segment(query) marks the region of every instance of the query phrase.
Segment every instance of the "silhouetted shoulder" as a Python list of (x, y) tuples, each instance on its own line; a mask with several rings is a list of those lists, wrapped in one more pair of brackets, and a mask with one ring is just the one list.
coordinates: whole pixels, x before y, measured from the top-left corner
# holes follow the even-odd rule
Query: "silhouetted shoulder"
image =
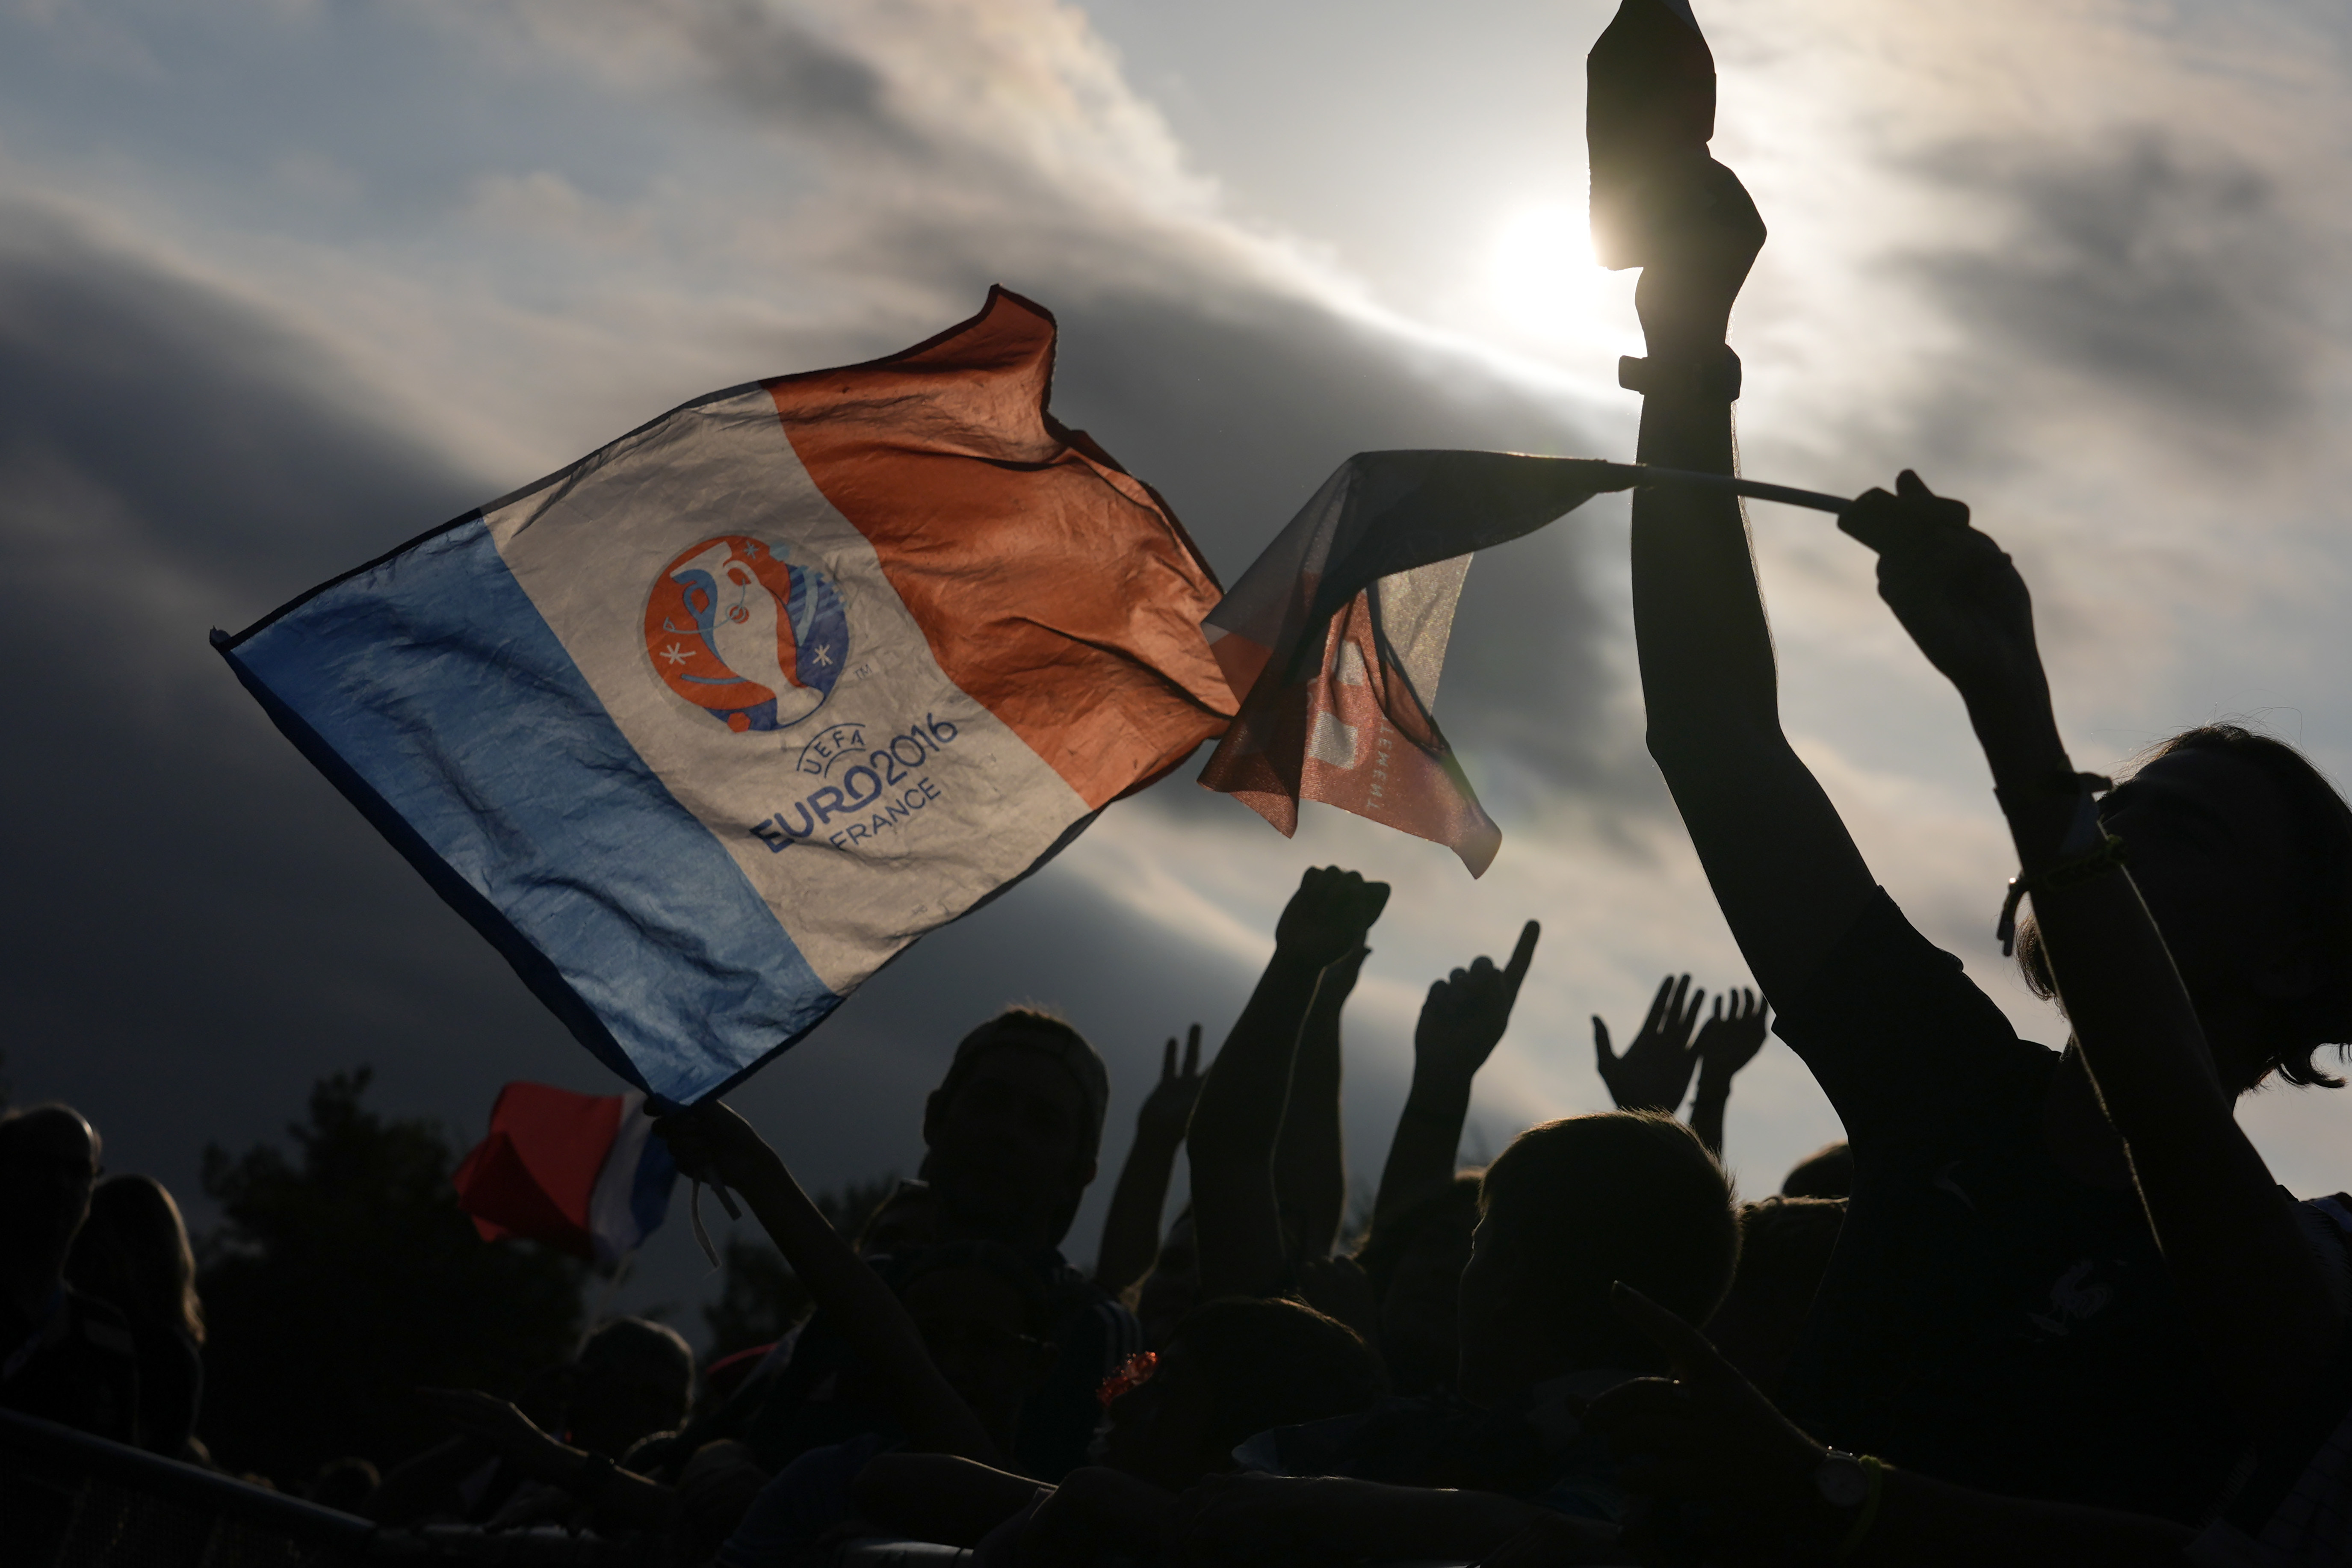
[(1924, 1157), (1953, 1138), (1963, 1138), (2042, 1092), (2059, 1055), (2047, 1047), (2021, 1039), (2004, 1014), (1965, 973), (1961, 960), (1925, 939), (1882, 889), (1876, 889), (1798, 996), (1771, 999), (1779, 1013), (1773, 1027), (1811, 1070), (1839, 1113), (1858, 1159), (1866, 1163), (1881, 1151)]

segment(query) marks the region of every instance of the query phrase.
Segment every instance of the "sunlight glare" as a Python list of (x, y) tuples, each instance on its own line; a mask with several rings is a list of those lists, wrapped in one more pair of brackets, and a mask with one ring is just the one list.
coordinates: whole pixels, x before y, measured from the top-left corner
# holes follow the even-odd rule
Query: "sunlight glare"
[(1488, 298), (1496, 313), (1515, 331), (1540, 340), (1615, 342), (1633, 331), (1633, 352), (1639, 352), (1638, 331), (1631, 309), (1631, 274), (1622, 279), (1602, 268), (1594, 258), (1586, 214), (1581, 205), (1549, 203), (1521, 207), (1504, 222), (1489, 252), (1486, 280)]

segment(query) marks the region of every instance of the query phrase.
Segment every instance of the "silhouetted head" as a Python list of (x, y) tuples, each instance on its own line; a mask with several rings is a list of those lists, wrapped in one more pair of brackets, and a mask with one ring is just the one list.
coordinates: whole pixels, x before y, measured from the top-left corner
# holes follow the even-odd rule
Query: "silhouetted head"
[(1798, 1163), (1786, 1175), (1780, 1188), (1781, 1196), (1794, 1198), (1850, 1198), (1853, 1178), (1853, 1160), (1849, 1143), (1842, 1139), (1822, 1147)]
[(1179, 1322), (1150, 1375), (1113, 1400), (1103, 1457), (1108, 1465), (1172, 1491), (1185, 1490), (1203, 1477), (1234, 1469), (1232, 1449), (1259, 1431), (1368, 1411), (1387, 1391), (1377, 1358), (1354, 1330), (1295, 1300), (1226, 1298), (1202, 1304)]
[(992, 1241), (949, 1242), (924, 1249), (899, 1283), (898, 1292), (939, 1371), (1002, 1447), (1010, 1447), (1024, 1400), (1052, 1366), (1052, 1304), (1045, 1281), (1011, 1248)]
[(690, 1348), (676, 1331), (642, 1318), (620, 1318), (605, 1324), (590, 1336), (579, 1353), (565, 1416), (570, 1442), (591, 1452), (619, 1459), (641, 1438), (679, 1427), (691, 1403), (695, 1364)]
[(201, 1303), (195, 1289), (194, 1256), (182, 1214), (168, 1190), (149, 1176), (128, 1174), (105, 1178), (92, 1191), (87, 1219), (74, 1240), (65, 1272), (73, 1286), (116, 1307), (136, 1323), (175, 1326), (199, 1344), (205, 1335)]
[(1095, 1048), (1067, 1022), (1031, 1008), (1012, 1008), (979, 1026), (960, 1044), (946, 1078), (927, 1100), (923, 1131), (928, 1152), (922, 1173), (930, 1184), (943, 1237), (999, 1239), (1019, 1247), (1057, 1244), (1066, 1233), (1096, 1172), (1108, 1087), (1107, 1068)]
[(1523, 1386), (1583, 1368), (1652, 1369), (1659, 1355), (1611, 1306), (1611, 1283), (1622, 1280), (1694, 1324), (1704, 1324), (1727, 1292), (1738, 1255), (1738, 1228), (1730, 1179), (1692, 1131), (1671, 1115), (1647, 1110), (1601, 1113), (1552, 1121), (1522, 1133), (1486, 1172), (1480, 1220), (1460, 1291), (1461, 1393), (1483, 1404)]
[(1478, 1217), (1483, 1172), (1465, 1169), (1445, 1184), (1401, 1206), (1393, 1215), (1379, 1224), (1357, 1255), (1380, 1302), (1381, 1349), (1395, 1392), (1404, 1394), (1423, 1394), (1453, 1383), (1460, 1360), (1459, 1306), (1461, 1277), (1470, 1258)]
[(45, 1275), (61, 1269), (72, 1242), (89, 1213), (92, 1193), (100, 1172), (101, 1142), (96, 1131), (77, 1111), (60, 1103), (40, 1104), (0, 1117), (0, 1269), (14, 1274), (27, 1270)]
[(1709, 1336), (1728, 1361), (1768, 1394), (1776, 1390), (1795, 1346), (1840, 1235), (1846, 1205), (1844, 1198), (1773, 1196), (1741, 1207), (1739, 1214), (1740, 1252), (1731, 1288), (1706, 1329)]
[[(2233, 724), (2211, 724), (2184, 731), (2157, 746), (2100, 805), (2103, 821), (2125, 843), (2129, 866), (2200, 1015), (2225, 1089), (2242, 1094), (2274, 1071), (2293, 1083), (2338, 1085), (2313, 1059), (2320, 1047), (2352, 1042), (2352, 812), (2333, 785), (2294, 747)], [(2046, 951), (2030, 917), (2020, 921), (2018, 953), (2030, 986), (2047, 998), (2057, 994)]]
[(1192, 1212), (1189, 1202), (1179, 1213), (1165, 1234), (1151, 1268), (1138, 1289), (1135, 1310), (1148, 1343), (1156, 1347), (1165, 1344), (1180, 1321), (1198, 1303), (1200, 1282), (1199, 1261)]

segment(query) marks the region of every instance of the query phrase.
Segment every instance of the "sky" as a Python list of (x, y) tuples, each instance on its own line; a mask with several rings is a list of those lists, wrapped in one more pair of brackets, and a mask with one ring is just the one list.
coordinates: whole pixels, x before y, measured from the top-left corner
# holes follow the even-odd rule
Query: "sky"
[[(0, 16), (0, 706), (5, 1049), (18, 1099), (69, 1099), (108, 1135), (110, 1165), (160, 1175), (205, 1226), (201, 1151), (278, 1136), (320, 1075), (370, 1063), (378, 1103), (476, 1137), (502, 1081), (614, 1087), (493, 954), (277, 735), (205, 645), (315, 584), (719, 386), (891, 353), (967, 317), (999, 281), (1054, 309), (1063, 331), (1054, 408), (1163, 492), (1228, 582), (1349, 453), (1407, 446), (1629, 457), (1636, 410), (1613, 365), (1639, 345), (1627, 276), (1591, 265), (1583, 224), (1582, 57), (1612, 8), (1594, 0), (1146, 5), (1140, 0), (5, 0)], [(1748, 181), (1773, 232), (1735, 319), (1745, 472), (1848, 494), (1915, 466), (2015, 554), (2032, 586), (2063, 726), (2078, 764), (2103, 769), (2188, 723), (2248, 718), (2352, 776), (2345, 426), (2352, 409), (2352, 18), (2322, 0), (1699, 0), (1722, 84), (1716, 152)], [(735, 1098), (812, 1186), (914, 1168), (922, 1100), (963, 1030), (1009, 1000), (1059, 1007), (1102, 1047), (1114, 1073), (1103, 1176), (1068, 1245), (1084, 1260), (1165, 1036), (1233, 1021), (1302, 868), (1339, 862), (1396, 886), (1348, 1022), (1347, 1133), (1359, 1183), (1376, 1173), (1403, 1091), (1416, 1003), (1430, 980), (1541, 919), (1546, 933), (1511, 1030), (1479, 1083), (1465, 1158), (1484, 1158), (1531, 1121), (1603, 1108), (1588, 1017), (1630, 1035), (1663, 973), (1716, 990), (1748, 979), (1641, 741), (1621, 502), (1601, 502), (1473, 565), (1437, 711), (1506, 842), (1479, 882), (1441, 848), (1311, 805), (1294, 841), (1179, 774), (1112, 812), (1042, 875), (895, 964)], [(1817, 515), (1759, 506), (1752, 521), (1777, 642), (1785, 721), (1893, 895), (2037, 1039), (2063, 1032), (2000, 961), (1991, 935), (2010, 851), (1961, 710), (1873, 595), (1869, 557)], [(1726, 1153), (1751, 1195), (1838, 1130), (1820, 1090), (1776, 1041), (1734, 1091)], [(2280, 1178), (2303, 1194), (2344, 1188), (2347, 1095), (2281, 1089), (2241, 1112)], [(712, 1282), (674, 1223), (616, 1300), (685, 1310)]]

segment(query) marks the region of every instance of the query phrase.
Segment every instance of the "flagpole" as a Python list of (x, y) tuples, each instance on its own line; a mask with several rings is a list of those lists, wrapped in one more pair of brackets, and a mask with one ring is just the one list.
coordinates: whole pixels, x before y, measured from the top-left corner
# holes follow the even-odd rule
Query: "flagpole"
[(1841, 512), (1853, 503), (1850, 500), (1832, 495), (1713, 473), (1636, 465), (1623, 466), (1642, 475), (1641, 484), (1666, 481), (1728, 490), (1740, 496), (1830, 512)]

